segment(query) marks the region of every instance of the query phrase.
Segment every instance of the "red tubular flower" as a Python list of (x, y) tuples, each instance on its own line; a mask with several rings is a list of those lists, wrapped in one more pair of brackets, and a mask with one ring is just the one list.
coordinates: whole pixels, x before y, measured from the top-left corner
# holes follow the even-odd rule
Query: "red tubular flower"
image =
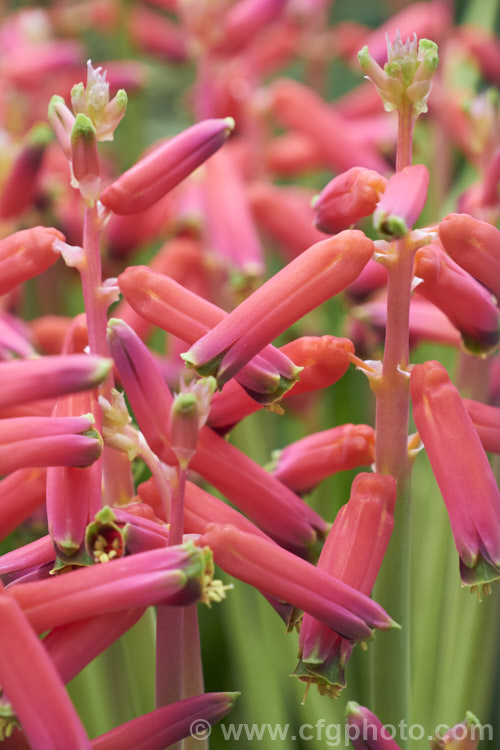
[(272, 471), (276, 478), (295, 492), (302, 493), (312, 490), (316, 484), (338, 472), (369, 465), (374, 462), (374, 429), (366, 425), (343, 424), (344, 425), (312, 434), (287, 446), (282, 450), (277, 452)]
[(482, 444), (485, 450), (493, 453), (500, 454), (500, 408), (481, 403), (464, 397), (462, 401), (477, 431)]
[(218, 150), (228, 138), (234, 126), (234, 122), (231, 118), (206, 120), (196, 124), (156, 148), (104, 190), (99, 198), (105, 207), (117, 214), (129, 214), (143, 211), (154, 204)]
[(400, 747), (391, 736), (377, 716), (366, 708), (352, 701), (346, 705), (346, 719), (347, 723), (346, 727), (347, 733), (354, 750), (401, 750)]
[(346, 229), (361, 219), (372, 214), (376, 207), (385, 189), (387, 182), (386, 178), (375, 171), (360, 167), (354, 167), (332, 179), (314, 200), (313, 207), (316, 214), (315, 225), (323, 232), (334, 234)]
[[(307, 135), (315, 142), (325, 164), (336, 171), (343, 171), (355, 166), (360, 166), (375, 170), (383, 174), (389, 172), (389, 166), (375, 148), (364, 142), (352, 134), (344, 118), (325, 102), (312, 90), (306, 86), (290, 79), (282, 79), (273, 84), (271, 90), (273, 101), (273, 109), (277, 117), (289, 127)], [(303, 116), (307, 111), (307, 117)]]
[(393, 175), (388, 181), (383, 194), (373, 216), (374, 227), (383, 235), (390, 238), (402, 237), (409, 232), (422, 211), (426, 201), (429, 178), (428, 169), (423, 165), (414, 165), (405, 168)]
[(371, 627), (387, 629), (395, 624), (380, 606), (364, 595), (275, 544), (231, 526), (219, 526), (211, 523), (199, 540), (200, 544), (209, 545), (218, 558), (220, 567), (230, 574), (258, 588), (269, 595), (287, 601), (310, 614), (343, 636), (352, 640), (364, 640), (371, 637)]
[[(346, 372), (350, 364), (349, 353), (354, 353), (354, 346), (350, 340), (326, 335), (322, 337), (302, 337), (282, 346), (281, 350), (295, 362), (297, 366), (303, 368), (300, 374), (300, 380), (288, 391), (284, 394), (283, 398), (326, 388), (338, 381)], [(220, 433), (226, 432), (242, 419), (262, 407), (243, 390), (236, 380), (231, 380), (226, 384), (222, 393), (216, 393), (212, 401), (208, 424)]]
[(442, 310), (461, 333), (467, 348), (473, 351), (489, 351), (497, 345), (499, 338), (499, 312), (489, 293), (480, 284), (449, 257), (436, 242), (416, 250), (414, 273), (423, 281), (417, 287), (417, 293), (429, 300)]
[[(318, 562), (318, 568), (367, 595), (371, 593), (390, 539), (394, 523), (393, 513), (396, 497), (396, 484), (393, 476), (365, 473), (357, 476), (353, 483), (349, 502), (341, 508), (328, 535)], [(316, 683), (321, 694), (328, 694), (335, 698), (345, 685), (344, 668), (351, 654), (352, 645), (309, 615), (305, 613), (300, 631), (299, 646), (300, 662), (295, 673), (299, 679), (307, 683)]]
[(463, 404), (457, 390), (452, 384), (444, 367), (437, 362), (431, 361), (414, 367), (411, 374), (410, 383), (414, 420), (426, 450), (449, 515), (456, 546), (460, 556), (462, 578), (467, 585), (481, 582), (481, 577), (489, 573), (490, 577), (497, 577), (500, 564), (500, 493), (489, 463), (474, 425)]
[(5, 294), (23, 282), (40, 274), (56, 262), (59, 256), (59, 252), (53, 248), (56, 240), (64, 241), (64, 235), (56, 229), (38, 226), (33, 228), (19, 231), (0, 241), (0, 295)]
[(0, 395), (0, 408), (34, 400), (50, 398), (73, 392), (94, 388), (106, 378), (112, 364), (111, 360), (92, 355), (76, 354), (71, 355), (49, 356), (31, 360), (14, 360), (0, 363), (0, 377), (2, 384)]
[(91, 747), (89, 740), (60, 678), (49, 656), (22, 612), (17, 602), (5, 594), (0, 594), (0, 639), (1, 647), (0, 670), (0, 682), (7, 698), (19, 720), (33, 750), (46, 750), (50, 748), (61, 750), (69, 747), (83, 749)]
[(189, 366), (196, 368), (202, 374), (215, 374), (220, 387), (232, 377), (254, 356), (295, 321), (344, 289), (356, 278), (373, 254), (373, 242), (360, 231), (350, 230), (313, 245), (296, 258), (247, 298), (213, 329), (199, 340), (183, 357)]
[(500, 231), (487, 222), (480, 221), (467, 214), (450, 214), (439, 224), (439, 231), (440, 239), (445, 249), (455, 262), (490, 289), (500, 298)]
[[(156, 273), (144, 266), (134, 266), (127, 269), (119, 278), (120, 288), (125, 298), (136, 312), (188, 343), (194, 343), (229, 315), (216, 306), (162, 274)], [(243, 368), (236, 377), (240, 383), (251, 396), (260, 403), (270, 403), (280, 398), (297, 380), (300, 370), (291, 359), (272, 346), (267, 346)]]
[(323, 239), (323, 235), (313, 226), (314, 213), (311, 206), (312, 192), (289, 187), (278, 187), (268, 182), (257, 182), (250, 186), (250, 201), (254, 215), (258, 224), (278, 242), (287, 260), (291, 260), (313, 244)]
[(91, 743), (93, 750), (127, 750), (132, 747), (142, 750), (157, 750), (161, 747), (169, 747), (183, 739), (192, 736), (192, 729), (199, 721), (199, 727), (205, 732), (208, 725), (213, 725), (227, 714), (232, 708), (240, 693), (224, 693), (209, 693), (185, 699), (163, 707), (125, 723), (105, 734), (95, 739)]

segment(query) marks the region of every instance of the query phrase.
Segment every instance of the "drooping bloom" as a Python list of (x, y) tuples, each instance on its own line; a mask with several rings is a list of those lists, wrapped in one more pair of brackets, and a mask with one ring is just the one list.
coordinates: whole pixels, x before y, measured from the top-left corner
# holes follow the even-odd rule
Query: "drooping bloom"
[(462, 579), (468, 586), (497, 579), (500, 563), (500, 494), (490, 465), (474, 425), (463, 404), (457, 390), (452, 384), (444, 367), (434, 360), (412, 368), (410, 383), (414, 420), (428, 456), (447, 509), (457, 549), (459, 553)]
[[(358, 475), (353, 482), (350, 500), (340, 510), (329, 533), (318, 562), (318, 568), (367, 595), (371, 593), (390, 539), (394, 523), (393, 512), (396, 496), (396, 484), (394, 478), (388, 475), (362, 473)], [(300, 680), (307, 683), (316, 683), (321, 694), (328, 694), (335, 698), (345, 685), (344, 669), (352, 651), (352, 644), (333, 632), (308, 614), (304, 614), (299, 641), (299, 664), (295, 673)]]
[(313, 202), (313, 208), (316, 214), (315, 225), (323, 232), (332, 234), (347, 229), (361, 219), (373, 213), (385, 189), (387, 182), (386, 178), (375, 171), (360, 167), (353, 167), (347, 171), (342, 173), (329, 182)]
[(462, 401), (467, 411), (473, 422), (485, 450), (494, 453), (500, 454), (500, 407), (491, 406), (468, 398), (463, 398)]
[(466, 347), (472, 351), (486, 352), (498, 345), (499, 335), (499, 312), (493, 299), (487, 290), (448, 256), (436, 242), (416, 250), (414, 272), (421, 281), (416, 288), (417, 293), (430, 301), (442, 310), (461, 333)]
[(500, 298), (500, 230), (486, 222), (480, 221), (467, 214), (450, 214), (439, 224), (439, 231), (440, 239), (445, 249), (455, 262), (490, 289)]
[(132, 747), (142, 750), (157, 750), (161, 747), (169, 747), (186, 737), (193, 737), (193, 730), (198, 726), (201, 734), (199, 738), (194, 735), (196, 739), (203, 739), (210, 725), (214, 724), (229, 713), (240, 693), (210, 693), (188, 698), (163, 707), (125, 723), (105, 734), (94, 739), (91, 744), (93, 750), (127, 750)]
[(324, 479), (338, 472), (369, 465), (374, 461), (374, 429), (366, 425), (345, 424), (340, 426), (309, 435), (287, 446), (282, 450), (273, 453), (273, 475), (296, 493), (308, 492)]
[(389, 629), (395, 624), (380, 606), (366, 596), (275, 544), (231, 526), (219, 526), (211, 523), (200, 539), (200, 544), (207, 544), (218, 557), (220, 567), (232, 575), (276, 598), (283, 599), (310, 614), (345, 637), (354, 640), (364, 640), (371, 636), (371, 628)]
[(100, 199), (105, 207), (117, 214), (132, 214), (147, 209), (159, 200), (222, 146), (229, 136), (234, 126), (234, 122), (231, 118), (206, 120), (192, 126), (180, 134), (158, 146), (123, 174), (101, 193)]
[(61, 679), (43, 645), (39, 640), (18, 603), (6, 594), (0, 593), (0, 681), (4, 695), (8, 700), (28, 739), (32, 750), (45, 750), (50, 747), (56, 750), (62, 750), (69, 747), (90, 750), (90, 742), (72, 704)]
[(378, 717), (366, 708), (352, 701), (346, 705), (346, 731), (354, 750), (401, 750), (400, 747), (391, 736), (390, 731), (386, 729)]
[(18, 216), (30, 207), (35, 196), (41, 164), (47, 147), (52, 137), (52, 132), (46, 124), (38, 124), (28, 133), (19, 153), (15, 156), (2, 188), (2, 194), (0, 198), (0, 219), (11, 219)]
[(350, 230), (315, 244), (292, 261), (245, 300), (212, 330), (198, 341), (183, 357), (188, 365), (202, 373), (216, 375), (219, 388), (232, 377), (255, 355), (294, 322), (313, 309), (341, 291), (357, 277), (373, 253), (373, 243), (362, 232)]
[(397, 238), (402, 237), (408, 233), (420, 214), (426, 202), (429, 177), (427, 168), (423, 165), (412, 165), (397, 172), (388, 180), (385, 190), (373, 215), (374, 228), (384, 236), (390, 238)]

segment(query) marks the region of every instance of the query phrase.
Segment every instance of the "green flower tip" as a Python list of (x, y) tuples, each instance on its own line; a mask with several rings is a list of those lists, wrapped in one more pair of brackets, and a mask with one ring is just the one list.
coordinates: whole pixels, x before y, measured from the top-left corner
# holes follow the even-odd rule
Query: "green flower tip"
[(106, 377), (110, 371), (113, 366), (113, 360), (109, 358), (101, 358), (95, 368), (94, 373), (93, 371), (92, 385), (97, 385), (101, 383)]
[(78, 113), (76, 117), (71, 133), (71, 139), (73, 144), (78, 138), (82, 137), (87, 140), (95, 140), (97, 137), (97, 133), (95, 128), (91, 119), (82, 113)]
[(319, 200), (319, 194), (315, 194), (311, 199), (311, 200), (310, 204), (312, 209), (316, 209), (315, 208)]
[(466, 723), (468, 727), (477, 726), (481, 726), (479, 719), (470, 711), (467, 711), (466, 714), (465, 723)]
[(368, 65), (370, 58), (369, 50), (367, 45), (365, 45), (358, 53), (358, 57), (361, 68), (364, 69)]
[(226, 123), (226, 127), (229, 132), (233, 131), (235, 127), (235, 122), (234, 118), (229, 116), (229, 117), (224, 118)]
[(375, 218), (374, 216), (374, 227), (379, 233), (389, 238), (402, 238), (410, 231), (405, 221), (402, 217), (395, 215), (390, 215), (388, 216), (382, 216)]
[(128, 97), (126, 91), (123, 89), (119, 89), (114, 97), (117, 107), (125, 109), (128, 103)]
[(349, 701), (346, 706), (345, 714), (347, 718), (356, 716), (363, 719), (363, 713), (362, 715), (361, 707), (359, 703), (353, 701)]
[(108, 524), (112, 523), (116, 520), (116, 516), (113, 511), (109, 506), (105, 506), (95, 514), (95, 522), (98, 522), (100, 524)]
[(198, 408), (198, 400), (195, 394), (191, 392), (187, 392), (183, 393), (180, 393), (175, 397), (173, 407), (173, 413), (177, 415), (186, 415), (197, 412)]

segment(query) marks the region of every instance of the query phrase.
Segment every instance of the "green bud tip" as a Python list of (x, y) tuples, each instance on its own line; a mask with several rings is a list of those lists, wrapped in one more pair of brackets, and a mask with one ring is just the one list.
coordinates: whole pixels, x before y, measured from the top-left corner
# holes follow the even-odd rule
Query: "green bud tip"
[(70, 94), (72, 99), (73, 98), (79, 96), (84, 95), (85, 91), (85, 87), (83, 83), (84, 82), (78, 82), (80, 83), (74, 85), (71, 89), (71, 90)]
[(114, 98), (116, 106), (121, 109), (126, 109), (128, 102), (128, 97), (126, 91), (123, 89), (119, 89), (116, 94)]
[(360, 65), (362, 69), (366, 67), (368, 65), (370, 57), (368, 46), (365, 45), (358, 53), (358, 57)]
[(361, 708), (359, 703), (353, 701), (349, 701), (346, 706), (345, 714), (347, 716), (345, 717), (358, 716), (362, 719), (362, 713), (359, 708)]
[(430, 40), (424, 38), (419, 41), (418, 51), (418, 55), (423, 61), (430, 72), (433, 72), (437, 69), (439, 60), (438, 47), (436, 43)]
[(390, 215), (385, 217), (380, 217), (380, 219), (374, 221), (375, 229), (385, 236), (392, 238), (400, 238), (405, 236), (410, 231), (405, 221), (402, 217), (395, 215)]
[(66, 106), (64, 98), (59, 95), (53, 95), (49, 101), (48, 110), (48, 114), (49, 120), (52, 116), (56, 116), (55, 110), (57, 105), (62, 106)]
[(235, 122), (234, 118), (230, 117), (225, 117), (227, 118), (224, 118), (226, 123), (226, 127), (229, 132), (233, 131), (235, 127)]
[(315, 209), (316, 206), (319, 200), (319, 194), (315, 194), (311, 199), (311, 203), (310, 201), (311, 208)]
[(101, 524), (108, 524), (112, 523), (116, 520), (116, 516), (113, 511), (109, 506), (105, 506), (95, 514), (95, 521)]
[(113, 365), (113, 360), (109, 358), (101, 358), (99, 362), (96, 366), (93, 372), (92, 383), (96, 385), (102, 382), (106, 377), (110, 371)]
[(174, 401), (173, 408), (174, 413), (179, 414), (189, 414), (197, 410), (198, 406), (198, 401), (195, 394), (187, 392), (185, 393), (181, 393), (176, 396)]
[(79, 113), (76, 117), (71, 134), (71, 138), (72, 142), (81, 137), (88, 140), (96, 140), (97, 134), (91, 119), (82, 113)]
[(480, 726), (480, 722), (478, 718), (470, 711), (466, 711), (466, 717), (465, 721), (469, 727), (474, 726)]

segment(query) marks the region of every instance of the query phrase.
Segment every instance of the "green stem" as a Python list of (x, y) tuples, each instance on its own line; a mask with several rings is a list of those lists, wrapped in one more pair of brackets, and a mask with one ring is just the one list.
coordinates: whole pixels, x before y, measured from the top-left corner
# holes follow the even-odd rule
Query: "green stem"
[[(394, 476), (397, 482), (397, 497), (394, 532), (375, 589), (375, 597), (401, 626), (401, 631), (378, 634), (373, 648), (372, 667), (373, 708), (383, 723), (397, 724), (410, 720), (410, 513), (411, 506), (410, 469), (408, 451), (409, 387), (407, 369), (409, 361), (409, 309), (413, 268), (413, 249), (407, 237), (396, 242), (390, 264), (387, 298), (387, 322), (382, 375), (371, 383), (377, 399), (376, 414), (376, 470)], [(399, 125), (396, 167), (398, 171), (411, 164), (413, 125), (414, 121), (411, 104), (407, 103), (399, 110)], [(407, 743), (401, 739), (401, 748), (407, 747)]]

